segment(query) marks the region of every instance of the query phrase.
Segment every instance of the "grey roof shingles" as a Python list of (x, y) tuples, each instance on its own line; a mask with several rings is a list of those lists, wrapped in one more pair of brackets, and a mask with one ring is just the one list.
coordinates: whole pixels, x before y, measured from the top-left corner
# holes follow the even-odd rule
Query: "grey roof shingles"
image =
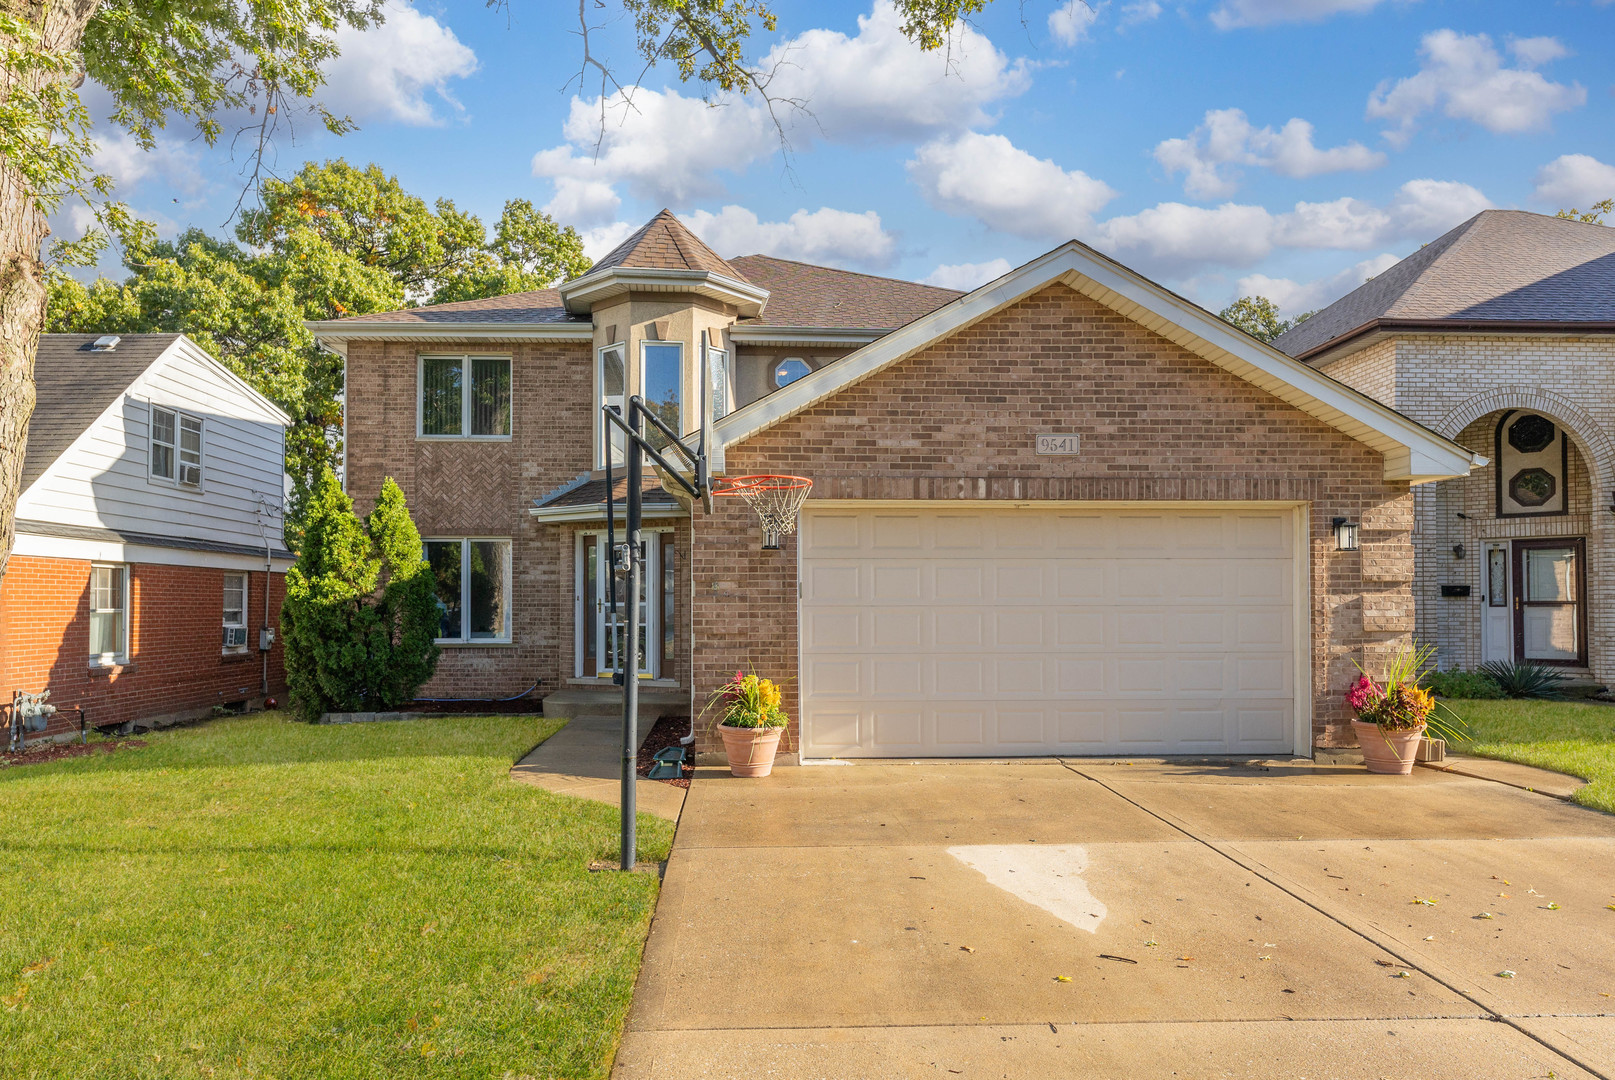
[(761, 317), (739, 323), (743, 326), (777, 326), (867, 329), (896, 329), (963, 295), (957, 291), (918, 283), (836, 269), (764, 255), (747, 255), (730, 261), (751, 282), (769, 290), (770, 297)]
[(1522, 211), (1486, 210), (1458, 226), (1278, 338), (1273, 345), (1292, 356), (1306, 356), (1377, 323), (1474, 325), (1491, 324), (1533, 327), (1548, 324), (1583, 324), (1615, 329), (1615, 229)]
[(123, 334), (112, 351), (94, 352), (89, 348), (99, 335), (71, 334), (41, 334), (35, 367), (36, 407), (29, 424), (22, 480), (23, 490), (33, 483), (148, 367), (182, 335), (175, 333)]
[(542, 323), (589, 323), (588, 317), (573, 316), (564, 308), (557, 289), (543, 289), (494, 297), (432, 305), (347, 317), (342, 322), (376, 322), (410, 324), (502, 323), (519, 324)]
[(747, 280), (737, 268), (720, 256), (694, 235), (670, 210), (664, 209), (591, 267), (590, 273), (616, 268), (689, 270), (718, 274), (743, 281)]

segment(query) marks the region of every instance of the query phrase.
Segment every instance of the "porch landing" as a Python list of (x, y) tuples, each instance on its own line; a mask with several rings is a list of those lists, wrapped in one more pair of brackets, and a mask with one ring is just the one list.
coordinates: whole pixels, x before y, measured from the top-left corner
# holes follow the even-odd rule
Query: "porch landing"
[[(553, 692), (545, 696), (542, 701), (544, 716), (549, 717), (571, 718), (586, 717), (612, 717), (620, 720), (623, 708), (621, 688), (608, 685), (601, 687), (571, 687)], [(663, 716), (689, 716), (691, 699), (688, 690), (668, 687), (649, 687), (641, 685), (639, 696), (639, 714), (641, 730), (645, 731)]]

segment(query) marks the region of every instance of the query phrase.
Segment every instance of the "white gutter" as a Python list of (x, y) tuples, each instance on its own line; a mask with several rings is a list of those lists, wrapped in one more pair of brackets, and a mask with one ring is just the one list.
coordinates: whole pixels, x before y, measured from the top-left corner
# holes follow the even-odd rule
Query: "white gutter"
[(893, 332), (895, 328), (846, 328), (802, 327), (778, 325), (748, 325), (738, 324), (728, 328), (730, 339), (738, 344), (779, 345), (812, 344), (861, 346), (877, 340)]
[[(606, 502), (602, 501), (594, 504), (578, 504), (548, 507), (534, 507), (527, 510), (531, 517), (543, 523), (591, 522), (604, 521), (607, 516)], [(642, 509), (642, 517), (646, 519), (664, 519), (689, 517), (688, 511), (675, 504), (671, 506), (647, 506)], [(614, 519), (626, 521), (626, 505), (624, 500), (616, 500)]]

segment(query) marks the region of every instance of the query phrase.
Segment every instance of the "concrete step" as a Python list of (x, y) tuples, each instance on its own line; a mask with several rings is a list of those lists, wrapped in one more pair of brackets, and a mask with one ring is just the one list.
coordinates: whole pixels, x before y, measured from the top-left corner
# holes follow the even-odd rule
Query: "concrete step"
[[(545, 696), (542, 701), (544, 716), (565, 718), (620, 716), (622, 711), (622, 688), (613, 686), (598, 688), (587, 687), (559, 690)], [(641, 686), (639, 694), (639, 715), (643, 725), (662, 717), (689, 715), (690, 701), (688, 691), (674, 688)]]

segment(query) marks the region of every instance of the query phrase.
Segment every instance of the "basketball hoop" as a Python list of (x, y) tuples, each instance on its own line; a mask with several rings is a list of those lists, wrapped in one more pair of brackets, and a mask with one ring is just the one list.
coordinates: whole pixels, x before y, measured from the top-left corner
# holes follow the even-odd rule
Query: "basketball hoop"
[(713, 496), (733, 496), (743, 498), (755, 512), (762, 527), (764, 550), (779, 550), (779, 536), (794, 533), (799, 512), (813, 485), (812, 480), (797, 476), (764, 474), (733, 477), (715, 481)]

